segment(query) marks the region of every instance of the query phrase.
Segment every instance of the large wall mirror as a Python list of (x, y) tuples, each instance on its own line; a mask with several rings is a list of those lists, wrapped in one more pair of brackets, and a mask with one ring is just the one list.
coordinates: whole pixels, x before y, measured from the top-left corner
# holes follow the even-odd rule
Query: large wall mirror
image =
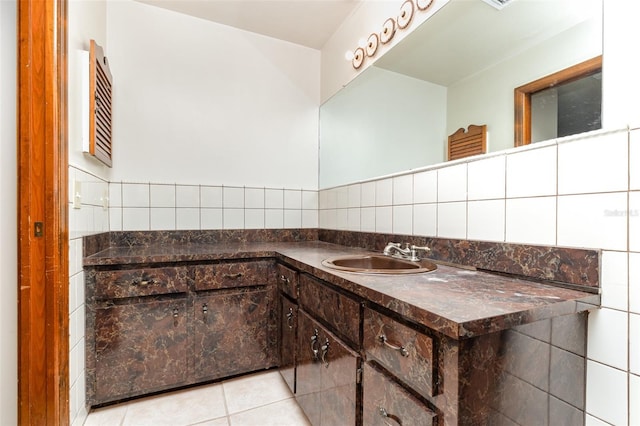
[(487, 126), (487, 152), (493, 152), (514, 147), (514, 89), (602, 54), (602, 0), (511, 0), (501, 11), (480, 0), (452, 0), (320, 107), (320, 189), (327, 188), (436, 164), (446, 160), (447, 135), (473, 124)]

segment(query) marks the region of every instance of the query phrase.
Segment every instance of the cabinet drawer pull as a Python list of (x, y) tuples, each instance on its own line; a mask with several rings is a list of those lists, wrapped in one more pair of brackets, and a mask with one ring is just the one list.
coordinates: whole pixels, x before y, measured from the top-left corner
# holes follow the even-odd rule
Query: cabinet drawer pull
[(243, 277), (243, 273), (238, 273), (234, 274), (224, 274), (224, 278), (229, 279), (238, 279), (242, 277)]
[(289, 283), (290, 282), (289, 278), (288, 278), (284, 275), (283, 274), (280, 276), (280, 280), (285, 283)]
[(176, 307), (175, 307), (172, 312), (174, 320), (174, 327), (177, 327), (178, 325), (178, 319), (179, 309)]
[(379, 341), (389, 348), (394, 350), (399, 351), (402, 356), (406, 357), (410, 356), (408, 351), (404, 346), (400, 346), (394, 345), (388, 342), (386, 336), (383, 334), (379, 336)]
[(318, 359), (318, 348), (317, 350), (316, 346), (318, 343), (318, 330), (314, 328), (314, 333), (311, 337), (311, 350), (313, 355), (313, 359), (316, 360)]
[(153, 279), (135, 279), (132, 283), (132, 285), (139, 285), (144, 286), (152, 284), (157, 284), (157, 282)]
[(287, 320), (287, 324), (289, 328), (289, 329), (293, 329), (293, 321), (294, 315), (293, 310), (290, 306), (289, 308), (289, 312), (286, 314)]
[(327, 338), (324, 345), (321, 346), (321, 360), (326, 369), (327, 368), (329, 367), (328, 356), (328, 351), (330, 346), (328, 338)]
[(387, 411), (384, 407), (379, 407), (378, 411), (380, 415), (381, 416), (392, 420), (396, 422), (398, 425), (402, 426), (402, 422), (398, 416), (390, 414)]

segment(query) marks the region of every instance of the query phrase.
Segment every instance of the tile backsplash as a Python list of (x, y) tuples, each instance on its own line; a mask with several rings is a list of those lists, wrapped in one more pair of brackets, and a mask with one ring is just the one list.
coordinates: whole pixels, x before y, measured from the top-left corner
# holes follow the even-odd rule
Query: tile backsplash
[(110, 231), (147, 230), (242, 229), (316, 228), (318, 224), (318, 192), (308, 190), (246, 187), (141, 183), (111, 182), (109, 186), (109, 215)]

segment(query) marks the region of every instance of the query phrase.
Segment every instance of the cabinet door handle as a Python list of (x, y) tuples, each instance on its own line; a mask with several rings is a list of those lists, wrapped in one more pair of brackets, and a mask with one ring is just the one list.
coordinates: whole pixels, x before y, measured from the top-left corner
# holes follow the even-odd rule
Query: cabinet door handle
[(135, 279), (132, 283), (132, 285), (139, 285), (143, 286), (158, 283), (153, 279)]
[(321, 360), (326, 369), (327, 368), (329, 367), (328, 357), (328, 353), (330, 345), (329, 342), (328, 338), (327, 338), (324, 345), (321, 346)]
[(287, 320), (287, 324), (289, 328), (289, 329), (293, 329), (293, 323), (294, 315), (293, 310), (290, 306), (289, 308), (289, 312), (286, 314)]
[(402, 356), (407, 357), (409, 356), (409, 353), (407, 349), (403, 346), (394, 345), (388, 342), (387, 337), (383, 334), (379, 336), (379, 338), (380, 342), (389, 348), (394, 350), (399, 351)]
[(317, 350), (316, 346), (318, 343), (318, 330), (316, 329), (315, 328), (314, 333), (311, 337), (311, 350), (313, 355), (313, 359), (316, 360), (318, 359), (318, 348)]
[(384, 407), (378, 407), (378, 412), (382, 417), (390, 419), (394, 421), (399, 425), (402, 426), (402, 422), (400, 418), (398, 416), (390, 414), (387, 411)]
[(285, 283), (289, 283), (290, 282), (289, 277), (288, 279), (285, 275), (281, 274), (280, 276), (280, 280)]
[(203, 322), (206, 323), (207, 323), (208, 315), (208, 307), (207, 303), (203, 303), (202, 306)]
[(243, 277), (243, 273), (238, 273), (234, 274), (224, 274), (224, 278), (229, 279), (238, 279), (242, 277)]
[(174, 327), (177, 327), (178, 325), (178, 321), (179, 309), (176, 307), (175, 307), (172, 312), (172, 313), (174, 320)]

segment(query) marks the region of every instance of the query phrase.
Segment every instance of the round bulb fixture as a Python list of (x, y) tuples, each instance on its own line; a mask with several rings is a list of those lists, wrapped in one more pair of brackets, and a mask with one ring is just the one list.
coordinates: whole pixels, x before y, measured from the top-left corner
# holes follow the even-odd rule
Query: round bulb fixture
[(355, 55), (353, 54), (355, 53), (349, 50), (347, 51), (346, 51), (344, 56), (347, 61), (352, 61)]
[(414, 5), (413, 0), (406, 0), (401, 6), (399, 15), (397, 19), (398, 28), (403, 29), (407, 28), (411, 21), (413, 17), (414, 11)]
[(388, 43), (392, 39), (395, 34), (396, 28), (396, 22), (394, 18), (389, 18), (384, 22), (380, 36), (380, 41), (384, 44)]
[(433, 4), (433, 0), (416, 0), (416, 5), (418, 9), (422, 11), (426, 10)]
[(371, 57), (374, 56), (377, 51), (379, 43), (379, 39), (377, 34), (373, 33), (369, 36), (369, 37), (367, 41), (366, 52), (367, 56)]
[(359, 69), (362, 65), (364, 61), (365, 57), (365, 53), (363, 48), (359, 47), (354, 51), (354, 56), (352, 60), (352, 65), (355, 69)]

